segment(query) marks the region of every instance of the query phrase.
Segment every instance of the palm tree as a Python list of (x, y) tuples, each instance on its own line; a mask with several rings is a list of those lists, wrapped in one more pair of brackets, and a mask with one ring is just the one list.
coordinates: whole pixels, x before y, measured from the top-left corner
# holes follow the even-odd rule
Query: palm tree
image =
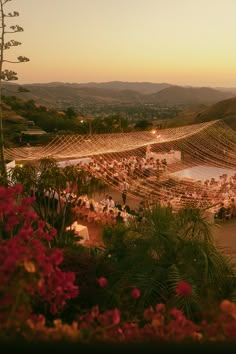
[[(135, 304), (137, 310), (142, 313), (145, 308), (163, 302), (172, 307), (176, 306), (184, 311), (190, 317), (194, 316), (205, 308), (206, 304), (216, 302), (226, 298), (232, 299), (236, 290), (235, 267), (232, 261), (217, 248), (213, 241), (210, 225), (198, 209), (186, 209), (174, 215), (170, 208), (162, 208), (156, 205), (153, 209), (145, 209), (145, 219), (143, 223), (136, 224), (123, 228), (104, 230), (104, 241), (106, 248), (105, 258), (109, 255), (109, 260), (113, 265), (115, 270), (109, 282), (113, 296), (105, 299), (112, 306), (131, 306), (131, 298), (127, 295), (132, 287), (138, 287), (142, 294)], [(190, 283), (192, 290), (191, 296), (179, 296), (175, 291), (180, 280)]]
[[(50, 227), (55, 227), (57, 230), (57, 237), (55, 240), (62, 245), (66, 226), (70, 226), (74, 220), (72, 220), (73, 216), (71, 209), (71, 195), (73, 194), (73, 203), (76, 204), (79, 197), (83, 194), (87, 194), (90, 196), (99, 191), (104, 190), (105, 186), (100, 179), (94, 177), (88, 172), (73, 165), (60, 168), (55, 160), (50, 158), (44, 158), (34, 163), (17, 166), (12, 170), (11, 177), (12, 184), (19, 183), (23, 185), (23, 190), (25, 195), (36, 195), (36, 201), (33, 205), (35, 210), (42, 220), (45, 220)], [(72, 193), (72, 189), (76, 190), (76, 194)], [(65, 190), (69, 191), (66, 198)], [(63, 193), (65, 197), (61, 197)]]

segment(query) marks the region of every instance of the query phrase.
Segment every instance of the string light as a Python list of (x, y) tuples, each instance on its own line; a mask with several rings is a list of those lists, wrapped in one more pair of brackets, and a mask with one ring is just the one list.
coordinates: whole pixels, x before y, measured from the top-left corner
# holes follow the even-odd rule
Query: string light
[[(71, 160), (89, 157), (95, 160), (99, 168), (105, 172), (101, 176), (105, 183), (110, 183), (112, 187), (118, 190), (120, 186), (116, 186), (114, 178), (114, 171), (109, 166), (112, 160), (118, 161), (127, 160), (134, 156), (140, 159), (146, 156), (147, 147), (150, 146), (152, 152), (161, 156), (171, 151), (177, 151), (181, 153), (181, 159), (167, 165), (167, 170), (158, 177), (156, 175), (143, 178), (143, 170), (136, 171), (136, 179), (128, 175), (126, 177), (130, 187), (130, 193), (135, 198), (141, 199), (148, 198), (151, 200), (169, 199), (174, 196), (179, 197), (183, 196), (188, 188), (191, 189), (186, 178), (177, 177), (176, 172), (199, 166), (198, 177), (198, 181), (195, 185), (196, 190), (204, 180), (209, 179), (209, 167), (214, 168), (221, 168), (227, 172), (232, 171), (232, 176), (236, 171), (236, 133), (220, 119), (214, 121), (181, 127), (164, 129), (153, 131), (131, 132), (133, 133), (80, 135), (70, 135), (56, 136), (48, 145), (39, 147), (27, 147), (13, 148), (5, 149), (5, 153), (6, 159), (23, 162), (39, 160), (46, 157), (50, 157), (56, 160)], [(217, 192), (213, 193), (209, 188), (209, 192), (205, 200), (208, 204), (212, 203), (212, 199), (217, 198)], [(202, 184), (201, 188), (206, 189), (206, 187)]]

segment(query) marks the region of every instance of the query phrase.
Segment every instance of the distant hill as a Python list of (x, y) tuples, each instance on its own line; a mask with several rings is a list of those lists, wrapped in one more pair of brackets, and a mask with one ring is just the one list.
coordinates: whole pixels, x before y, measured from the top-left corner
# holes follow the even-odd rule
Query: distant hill
[(203, 104), (194, 106), (193, 104), (190, 108), (180, 112), (175, 118), (171, 119), (168, 123), (168, 127), (182, 126), (190, 124), (196, 124), (200, 123), (219, 119), (223, 119), (230, 127), (236, 130), (236, 97), (234, 97), (229, 99), (223, 100), (211, 105), (205, 105)]
[(232, 128), (236, 130), (236, 97), (233, 97), (233, 98), (225, 100), (218, 102), (210, 107), (207, 108), (201, 112), (197, 114), (194, 120), (195, 123), (199, 123), (218, 119), (223, 119), (227, 121), (227, 125), (228, 123)]
[(236, 96), (236, 87), (214, 87), (215, 89), (221, 91), (234, 93)]
[(185, 109), (180, 111), (177, 115), (176, 117), (169, 119), (166, 125), (167, 128), (182, 126), (188, 125), (191, 124), (195, 124), (196, 117), (202, 112), (206, 110), (211, 106), (204, 104), (201, 104), (197, 105), (191, 105)]
[[(213, 104), (217, 102), (234, 96), (235, 94), (230, 91), (218, 90), (212, 88), (204, 87), (199, 88), (176, 86), (167, 83), (129, 82), (112, 81), (114, 82), (94, 83), (81, 84), (71, 83), (58, 83), (34, 84), (20, 85), (30, 92), (18, 93), (17, 97), (26, 100), (32, 99), (36, 103), (47, 107), (54, 108), (65, 106), (77, 106), (89, 104), (138, 104), (171, 105)], [(8, 90), (3, 94), (12, 95)], [(10, 89), (18, 86), (11, 84)]]
[(214, 89), (213, 88), (203, 87), (198, 88), (192, 87), (171, 86), (171, 87), (166, 88), (155, 94), (149, 95), (149, 99), (153, 102), (158, 103), (162, 103), (162, 104), (170, 102), (174, 104), (184, 104), (182, 105), (191, 104), (207, 104), (214, 103), (221, 100), (234, 96), (234, 94), (230, 92), (225, 92)]
[[(34, 100), (38, 104), (51, 108), (54, 108), (63, 105), (72, 105), (70, 106), (85, 104), (109, 103), (116, 104), (125, 103), (133, 103), (135, 104), (143, 101), (143, 96), (140, 92), (129, 89), (122, 90), (118, 90), (110, 88), (101, 88), (90, 86), (84, 86), (77, 84), (39, 84), (21, 85), (21, 87), (25, 88), (30, 92), (17, 93), (17, 97), (24, 100)], [(3, 92), (5, 96), (11, 95), (11, 89)]]
[(171, 84), (165, 83), (160, 83), (140, 82), (129, 82), (114, 81), (110, 82), (98, 83), (94, 83), (92, 82), (87, 84), (83, 84), (83, 86), (92, 87), (102, 88), (113, 89), (122, 91), (125, 90), (129, 90), (136, 91), (143, 94), (149, 94), (157, 92), (162, 90), (171, 86)]
[(161, 83), (139, 82), (131, 82), (115, 81), (112, 81), (108, 82), (102, 82), (98, 83), (94, 82), (84, 83), (67, 83), (53, 82), (45, 84), (35, 83), (34, 86), (43, 86), (47, 85), (49, 87), (67, 86), (68, 87), (79, 88), (84, 87), (93, 88), (104, 89), (121, 91), (126, 90), (136, 91), (143, 94), (149, 94), (154, 93), (171, 86), (171, 84), (165, 83)]

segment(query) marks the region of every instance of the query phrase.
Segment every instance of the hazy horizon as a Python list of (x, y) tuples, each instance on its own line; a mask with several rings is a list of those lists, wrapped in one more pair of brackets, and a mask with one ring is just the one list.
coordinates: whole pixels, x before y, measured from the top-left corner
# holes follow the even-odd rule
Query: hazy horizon
[(30, 0), (11, 0), (6, 7), (7, 11), (19, 11), (20, 17), (6, 20), (7, 25), (18, 24), (24, 28), (24, 32), (11, 35), (9, 39), (19, 40), (23, 45), (11, 49), (7, 54), (12, 60), (21, 54), (30, 58), (30, 62), (17, 65), (4, 65), (7, 69), (11, 69), (17, 72), (20, 84), (61, 82), (66, 83), (79, 83), (120, 81), (133, 82), (169, 83), (173, 85), (199, 87), (236, 87), (236, 48), (234, 44), (236, 29), (235, 15), (236, 11), (236, 0), (72, 0), (50, 0), (46, 1)]
[(45, 84), (56, 84), (56, 83), (68, 85), (73, 84), (77, 84), (81, 85), (86, 84), (103, 84), (117, 82), (125, 83), (142, 84), (168, 84), (172, 86), (176, 86), (192, 88), (209, 88), (218, 89), (216, 88), (228, 89), (233, 88), (231, 89), (236, 89), (236, 83), (235, 86), (226, 86), (200, 85), (190, 85), (186, 84), (186, 85), (182, 84), (178, 84), (170, 82), (161, 82), (141, 81), (137, 81), (117, 80), (112, 80), (108, 81), (91, 81), (77, 82), (59, 81), (55, 81), (35, 82), (26, 82), (22, 83), (18, 81), (11, 82), (14, 84), (25, 85), (35, 85), (40, 84), (38, 85)]

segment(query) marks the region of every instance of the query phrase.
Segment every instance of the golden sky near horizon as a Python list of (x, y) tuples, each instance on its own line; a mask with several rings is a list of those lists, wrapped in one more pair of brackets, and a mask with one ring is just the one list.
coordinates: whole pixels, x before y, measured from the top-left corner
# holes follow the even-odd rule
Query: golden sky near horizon
[(117, 80), (121, 81), (152, 82), (166, 82), (179, 85), (236, 87), (236, 43), (235, 39), (236, 29), (236, 0), (11, 0), (7, 6), (7, 13), (11, 10), (18, 11), (21, 16), (6, 22), (12, 24), (18, 24), (24, 28), (24, 32), (9, 36), (8, 39), (19, 40), (23, 45), (5, 52), (11, 59), (21, 54), (30, 58), (30, 62), (14, 65), (5, 65), (4, 68), (13, 69), (18, 73), (19, 83), (51, 82), (55, 81), (66, 82), (101, 82)]

